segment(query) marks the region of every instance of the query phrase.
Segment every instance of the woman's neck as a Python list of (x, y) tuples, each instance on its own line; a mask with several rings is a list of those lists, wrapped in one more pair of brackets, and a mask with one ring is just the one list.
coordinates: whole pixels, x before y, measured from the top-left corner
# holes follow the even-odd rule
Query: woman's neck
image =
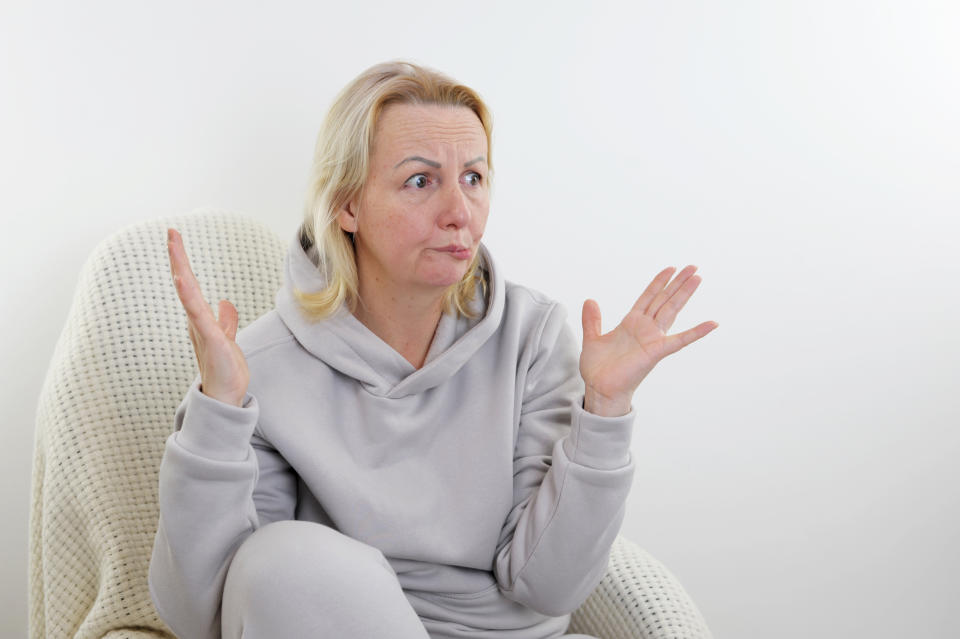
[(417, 369), (421, 368), (424, 363), (442, 314), (442, 297), (418, 298), (410, 296), (390, 294), (372, 294), (361, 285), (360, 297), (361, 301), (354, 313), (357, 319), (381, 339), (399, 353)]

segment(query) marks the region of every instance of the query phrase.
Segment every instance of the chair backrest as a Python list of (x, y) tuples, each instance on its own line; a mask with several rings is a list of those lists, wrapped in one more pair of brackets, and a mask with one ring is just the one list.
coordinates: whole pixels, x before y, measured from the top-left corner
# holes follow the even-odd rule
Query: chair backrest
[(173, 414), (198, 371), (183, 312), (172, 283), (166, 246), (166, 227), (173, 226), (181, 232), (192, 267), (210, 304), (228, 298), (238, 309), (241, 328), (274, 306), (286, 243), (261, 224), (228, 212), (204, 209), (188, 214), (136, 224), (113, 234), (96, 248), (81, 271), (71, 310), (55, 349), (39, 399), (36, 425), (30, 525), (29, 607), (30, 636), (156, 637), (171, 633), (154, 610), (147, 587), (147, 573), (158, 517), (157, 494), (159, 464), (167, 436), (173, 431)]

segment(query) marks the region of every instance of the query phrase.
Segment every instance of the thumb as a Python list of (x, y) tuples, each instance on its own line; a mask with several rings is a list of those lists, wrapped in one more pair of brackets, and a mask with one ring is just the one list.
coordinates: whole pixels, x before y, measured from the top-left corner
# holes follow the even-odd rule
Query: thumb
[(583, 332), (584, 340), (595, 339), (601, 335), (601, 314), (598, 303), (592, 299), (588, 299), (583, 303), (582, 318)]
[(224, 332), (231, 340), (235, 340), (238, 326), (238, 313), (235, 307), (228, 300), (220, 300), (218, 307), (218, 324)]

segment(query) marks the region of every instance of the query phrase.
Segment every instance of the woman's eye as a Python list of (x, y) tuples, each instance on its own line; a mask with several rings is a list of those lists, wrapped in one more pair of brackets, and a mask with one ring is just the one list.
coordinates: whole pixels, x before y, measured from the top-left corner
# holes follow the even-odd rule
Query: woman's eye
[(407, 185), (412, 186), (418, 189), (421, 189), (426, 187), (428, 183), (428, 180), (426, 176), (422, 174), (417, 174), (410, 177), (405, 183)]
[(473, 186), (479, 186), (482, 181), (482, 177), (479, 173), (475, 172), (469, 172), (466, 177), (467, 183)]

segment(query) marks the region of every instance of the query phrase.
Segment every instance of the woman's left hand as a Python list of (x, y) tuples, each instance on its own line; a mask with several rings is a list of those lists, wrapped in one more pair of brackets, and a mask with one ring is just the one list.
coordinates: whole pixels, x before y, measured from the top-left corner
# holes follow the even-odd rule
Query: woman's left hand
[(580, 372), (585, 384), (584, 408), (591, 413), (609, 416), (623, 415), (629, 412), (633, 394), (641, 382), (660, 360), (703, 337), (718, 326), (717, 322), (709, 321), (683, 332), (672, 335), (666, 334), (676, 317), (701, 282), (700, 276), (695, 276), (696, 267), (691, 265), (686, 267), (670, 282), (675, 267), (667, 267), (656, 276), (618, 326), (608, 333), (601, 335), (601, 314), (597, 301), (590, 299), (585, 301), (582, 312), (583, 332), (583, 346), (580, 358)]

